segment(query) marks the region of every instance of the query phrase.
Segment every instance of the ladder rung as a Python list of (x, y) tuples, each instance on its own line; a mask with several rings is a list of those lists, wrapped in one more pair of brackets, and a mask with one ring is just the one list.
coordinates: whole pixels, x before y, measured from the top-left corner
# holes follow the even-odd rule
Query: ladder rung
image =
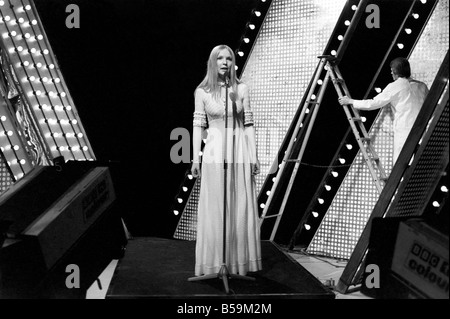
[(362, 121), (361, 117), (352, 117), (351, 120), (356, 121)]
[(368, 157), (367, 160), (371, 160), (376, 162), (379, 163), (380, 159), (377, 157)]
[(337, 57), (332, 55), (322, 55), (318, 56), (318, 58), (323, 59), (325, 59), (327, 61), (333, 61), (337, 60)]
[(285, 160), (285, 162), (300, 162), (300, 160), (298, 159), (289, 159)]
[(377, 154), (371, 152), (370, 149), (366, 149), (367, 157), (371, 160), (375, 161), (379, 161), (379, 158)]
[(369, 137), (360, 137), (359, 139), (363, 141), (371, 142), (371, 138)]
[(315, 101), (307, 101), (308, 104), (319, 104), (319, 102)]
[(282, 214), (274, 214), (276, 215), (264, 216), (263, 219), (264, 219), (276, 217), (280, 216)]

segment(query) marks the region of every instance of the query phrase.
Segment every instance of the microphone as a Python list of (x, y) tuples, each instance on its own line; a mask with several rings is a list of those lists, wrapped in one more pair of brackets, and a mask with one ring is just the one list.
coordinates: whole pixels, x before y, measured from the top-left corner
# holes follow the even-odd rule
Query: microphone
[(226, 71), (225, 74), (225, 83), (228, 87), (229, 83), (229, 71)]

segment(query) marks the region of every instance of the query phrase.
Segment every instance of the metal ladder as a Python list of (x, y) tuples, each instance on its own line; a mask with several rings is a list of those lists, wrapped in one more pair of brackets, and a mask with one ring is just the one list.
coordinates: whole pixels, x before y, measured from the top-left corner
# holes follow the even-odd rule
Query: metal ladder
[[(261, 227), (264, 221), (269, 218), (277, 218), (271, 233), (270, 240), (273, 241), (287, 203), (288, 198), (294, 182), (316, 117), (330, 78), (331, 79), (337, 92), (339, 97), (346, 95), (350, 97), (348, 90), (338, 68), (334, 63), (335, 56), (319, 56), (320, 61), (315, 73), (313, 81), (308, 92), (307, 97), (299, 117), (280, 166), (270, 193), (259, 221)], [(378, 190), (381, 193), (383, 187), (382, 182), (387, 179), (386, 175), (378, 156), (371, 144), (371, 140), (365, 128), (357, 110), (350, 105), (344, 105), (343, 107), (362, 153)], [(288, 162), (295, 162), (279, 212), (277, 214), (267, 215), (270, 206), (284, 170)], [(312, 106), (314, 109), (299, 152), (295, 158), (291, 158), (291, 154), (305, 116), (309, 111)], [(327, 71), (318, 93), (317, 99), (313, 99), (313, 95), (319, 82), (319, 78), (325, 68)], [(381, 176), (378, 177), (377, 169)]]
[[(372, 139), (368, 134), (363, 124), (362, 118), (360, 116), (358, 111), (350, 104), (342, 106), (344, 110), (362, 154), (363, 157), (368, 167), (378, 191), (380, 194), (383, 188), (383, 182), (387, 181), (387, 176), (379, 158), (372, 144)], [(331, 77), (333, 83), (339, 97), (346, 96), (351, 97), (348, 89), (338, 67), (334, 62), (334, 59), (327, 56), (321, 57), (327, 60), (327, 65), (328, 73)]]

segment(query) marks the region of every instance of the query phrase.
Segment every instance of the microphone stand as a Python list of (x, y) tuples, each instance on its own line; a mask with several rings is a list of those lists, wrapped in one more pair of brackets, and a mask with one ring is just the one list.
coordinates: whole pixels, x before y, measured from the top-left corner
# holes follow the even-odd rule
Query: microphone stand
[(198, 281), (207, 279), (216, 278), (222, 279), (224, 285), (225, 291), (228, 295), (229, 291), (228, 279), (236, 278), (240, 279), (249, 280), (255, 280), (255, 278), (247, 276), (239, 275), (230, 273), (227, 267), (226, 256), (226, 230), (227, 192), (227, 171), (228, 167), (227, 158), (227, 141), (228, 115), (228, 90), (229, 80), (227, 76), (225, 76), (225, 128), (223, 160), (224, 174), (224, 185), (223, 220), (223, 231), (222, 264), (220, 269), (218, 273), (189, 278), (188, 281)]

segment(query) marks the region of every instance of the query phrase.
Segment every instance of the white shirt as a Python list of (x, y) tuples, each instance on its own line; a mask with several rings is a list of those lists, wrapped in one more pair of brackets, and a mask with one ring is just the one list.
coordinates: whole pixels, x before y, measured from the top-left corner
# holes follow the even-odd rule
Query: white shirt
[(394, 115), (393, 129), (394, 137), (393, 164), (395, 163), (421, 108), (429, 90), (425, 83), (411, 79), (399, 77), (398, 79), (386, 86), (384, 90), (372, 99), (362, 100), (354, 100), (353, 105), (356, 109), (365, 110), (374, 110), (390, 104)]

